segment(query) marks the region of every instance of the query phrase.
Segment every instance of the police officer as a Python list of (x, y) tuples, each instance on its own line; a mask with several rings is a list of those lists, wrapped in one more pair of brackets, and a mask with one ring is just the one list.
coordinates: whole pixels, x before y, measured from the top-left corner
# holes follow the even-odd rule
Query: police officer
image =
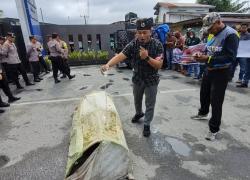
[(161, 69), (163, 62), (163, 49), (162, 45), (158, 40), (151, 38), (151, 28), (153, 24), (152, 18), (148, 19), (141, 19), (137, 20), (137, 27), (136, 38), (129, 43), (118, 55), (114, 57), (105, 65), (101, 67), (101, 72), (107, 71), (111, 67), (124, 60), (128, 58), (128, 59), (132, 61), (133, 71), (133, 79), (132, 77), (133, 84), (133, 88), (134, 102), (136, 114), (132, 119), (132, 123), (138, 123), (140, 119), (144, 116), (142, 109), (142, 101), (144, 93), (145, 95), (145, 102), (146, 108), (144, 122), (144, 126), (143, 135), (146, 137), (150, 136), (150, 124), (153, 119), (158, 85), (159, 83), (159, 78), (158, 69)]
[(207, 44), (206, 50), (206, 54), (198, 53), (194, 54), (194, 58), (199, 62), (206, 62), (206, 69), (203, 76), (201, 85), (200, 94), (200, 102), (201, 106), (197, 115), (190, 118), (198, 120), (202, 119), (206, 119), (209, 112), (210, 103), (212, 108), (212, 115), (209, 121), (209, 132), (206, 139), (211, 141), (215, 140), (220, 129), (222, 113), (222, 107), (224, 99), (225, 93), (230, 76), (230, 66), (236, 59), (239, 42), (239, 38), (236, 31), (232, 28), (225, 25), (221, 20), (221, 16), (217, 13), (213, 12), (206, 15), (203, 20), (203, 26), (207, 29), (208, 33), (215, 35)]
[[(69, 52), (68, 47), (65, 41), (63, 41), (60, 37), (59, 41), (60, 45), (63, 50), (63, 52), (62, 56), (64, 65), (68, 72), (69, 71), (70, 73), (70, 68), (68, 62), (68, 56)], [(60, 77), (62, 78), (66, 78), (66, 74), (62, 73), (64, 74)]]
[(8, 33), (6, 37), (7, 39), (3, 45), (3, 51), (5, 55), (6, 53), (6, 58), (5, 60), (7, 64), (6, 65), (6, 70), (11, 79), (13, 80), (16, 85), (18, 89), (23, 89), (23, 88), (19, 82), (18, 78), (18, 74), (19, 72), (21, 73), (26, 84), (26, 86), (28, 86), (35, 85), (29, 81), (27, 74), (19, 58), (18, 54), (17, 49), (14, 43), (14, 39), (15, 37), (13, 33)]
[(39, 53), (39, 61), (43, 68), (46, 74), (50, 73), (49, 72), (49, 69), (45, 61), (42, 53), (43, 49), (43, 47), (41, 43), (36, 39), (36, 43), (37, 49)]
[[(2, 101), (1, 95), (0, 98), (0, 107), (9, 107), (10, 105), (9, 103), (16, 102), (14, 101), (16, 101), (20, 99), (21, 98), (13, 96), (12, 92), (11, 92), (9, 87), (8, 84), (4, 71), (2, 68), (1, 62), (0, 65), (0, 89), (1, 87), (6, 96), (8, 96), (8, 103)], [(2, 58), (3, 57), (1, 45), (0, 48), (0, 62)], [(0, 109), (0, 113), (2, 113), (5, 111)]]
[(7, 73), (5, 69), (6, 69), (6, 65), (7, 65), (6, 61), (7, 57), (7, 53), (5, 51), (4, 53), (3, 46), (3, 45), (6, 40), (6, 38), (2, 36), (0, 36), (0, 60), (2, 71), (6, 74), (4, 75), (9, 76), (5, 73)]
[(59, 70), (67, 75), (69, 79), (71, 79), (75, 77), (75, 75), (70, 75), (70, 71), (66, 68), (63, 62), (63, 60), (62, 56), (64, 52), (64, 51), (61, 47), (59, 41), (59, 35), (57, 33), (53, 33), (52, 36), (52, 41), (51, 39), (48, 43), (48, 46), (50, 54), (50, 58), (52, 63), (53, 72), (53, 76), (56, 84), (57, 83), (61, 82), (58, 79), (58, 70)]
[(43, 79), (39, 77), (40, 70), (39, 57), (39, 48), (37, 46), (37, 41), (35, 37), (34, 36), (30, 36), (29, 39), (30, 39), (30, 43), (27, 46), (27, 54), (29, 61), (31, 65), (34, 78), (34, 82), (39, 82)]

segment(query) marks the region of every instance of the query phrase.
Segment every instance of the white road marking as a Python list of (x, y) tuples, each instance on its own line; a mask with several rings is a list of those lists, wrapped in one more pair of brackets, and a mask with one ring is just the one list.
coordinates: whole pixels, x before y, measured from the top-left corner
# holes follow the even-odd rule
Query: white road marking
[[(28, 105), (45, 104), (55, 103), (66, 102), (77, 101), (81, 99), (80, 97), (78, 97), (73, 98), (66, 98), (62, 99), (46, 100), (38, 101), (34, 101), (19, 103), (14, 103), (10, 105), (12, 106), (23, 106)], [(164, 94), (175, 93), (191, 91), (197, 91), (197, 89), (182, 89), (180, 90), (173, 90), (159, 91), (160, 94)], [(131, 93), (123, 93), (125, 94), (111, 95), (113, 97), (118, 97), (133, 96), (133, 94)]]

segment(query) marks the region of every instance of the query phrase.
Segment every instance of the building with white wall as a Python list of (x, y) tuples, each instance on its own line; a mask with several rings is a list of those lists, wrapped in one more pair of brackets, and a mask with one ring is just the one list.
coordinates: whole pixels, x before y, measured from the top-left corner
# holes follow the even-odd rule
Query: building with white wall
[(163, 2), (159, 2), (155, 5), (154, 9), (155, 11), (155, 15), (157, 15), (157, 24), (168, 23), (176, 23), (182, 21), (188, 20), (195, 19), (209, 12), (211, 8), (212, 9), (216, 7), (215, 6), (207, 5), (192, 3), (173, 3)]

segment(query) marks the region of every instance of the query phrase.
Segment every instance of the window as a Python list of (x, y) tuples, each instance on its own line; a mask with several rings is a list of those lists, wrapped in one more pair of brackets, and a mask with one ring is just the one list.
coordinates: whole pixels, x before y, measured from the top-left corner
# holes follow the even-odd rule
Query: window
[(115, 49), (115, 34), (110, 34), (110, 49), (113, 50)]
[(92, 41), (92, 37), (89, 33), (87, 36), (88, 48), (89, 49), (91, 49)]
[(83, 38), (81, 34), (78, 34), (78, 45), (80, 50), (83, 50)]
[(96, 36), (96, 44), (97, 50), (101, 50), (101, 36), (102, 35), (98, 34)]
[(74, 50), (74, 42), (73, 35), (71, 34), (68, 35), (69, 41), (70, 51), (73, 52)]

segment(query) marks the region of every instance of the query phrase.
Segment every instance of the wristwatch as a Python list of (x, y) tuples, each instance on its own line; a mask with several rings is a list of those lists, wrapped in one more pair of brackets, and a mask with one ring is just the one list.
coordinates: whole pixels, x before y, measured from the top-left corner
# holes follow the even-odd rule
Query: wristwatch
[(151, 59), (150, 58), (148, 55), (144, 60), (147, 62)]

